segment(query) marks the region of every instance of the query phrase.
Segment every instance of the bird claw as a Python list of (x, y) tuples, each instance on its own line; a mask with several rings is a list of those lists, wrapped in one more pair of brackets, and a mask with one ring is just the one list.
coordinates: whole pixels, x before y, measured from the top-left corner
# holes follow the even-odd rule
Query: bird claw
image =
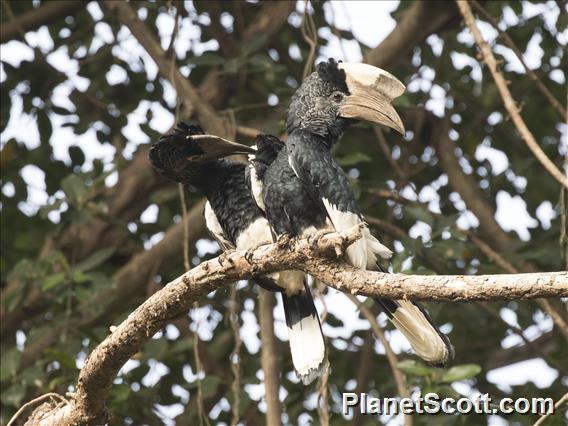
[(244, 255), (244, 258), (250, 266), (253, 263), (252, 260), (253, 255), (255, 250), (255, 248), (250, 248), (248, 249), (247, 249)]
[(311, 249), (312, 251), (316, 251), (318, 247), (319, 240), (324, 236), (330, 233), (334, 232), (334, 230), (330, 228), (325, 228), (317, 231), (308, 237), (308, 241)]
[(231, 265), (235, 264), (234, 263), (234, 262), (229, 256), (231, 252), (230, 251), (226, 251), (219, 255), (217, 259), (220, 266), (223, 267), (225, 262), (229, 263)]
[(276, 242), (279, 247), (284, 247), (288, 245), (289, 244), (291, 239), (290, 235), (285, 233), (286, 234), (283, 234), (279, 235)]

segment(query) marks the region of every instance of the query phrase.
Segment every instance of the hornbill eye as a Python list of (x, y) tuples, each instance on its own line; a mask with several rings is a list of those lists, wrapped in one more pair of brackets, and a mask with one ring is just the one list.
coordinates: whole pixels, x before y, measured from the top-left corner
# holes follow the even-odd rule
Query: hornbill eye
[(340, 92), (334, 92), (331, 96), (334, 102), (338, 103), (342, 101), (344, 94)]

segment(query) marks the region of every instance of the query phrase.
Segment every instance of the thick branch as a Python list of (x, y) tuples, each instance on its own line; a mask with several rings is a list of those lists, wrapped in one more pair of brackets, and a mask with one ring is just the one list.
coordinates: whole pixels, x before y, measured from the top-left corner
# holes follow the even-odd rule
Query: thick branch
[(459, 13), (453, 4), (443, 1), (435, 1), (423, 2), (419, 1), (413, 3), (404, 11), (395, 28), (387, 37), (383, 42), (373, 49), (366, 53), (364, 62), (383, 68), (391, 67), (398, 61), (403, 59), (412, 53), (414, 48), (419, 45), (430, 35), (434, 33), (438, 33), (453, 24), (458, 24), (459, 20)]
[(510, 248), (512, 244), (512, 238), (506, 233), (505, 233), (495, 219), (495, 211), (487, 202), (476, 181), (473, 177), (464, 173), (454, 152), (455, 145), (448, 136), (448, 128), (445, 121), (440, 127), (440, 131), (434, 137), (437, 142), (436, 147), (437, 154), (440, 160), (441, 166), (448, 175), (449, 183), (460, 195), (466, 204), (469, 210), (473, 212), (480, 222), (480, 227), (486, 239), (499, 251), (504, 251)]
[(77, 0), (75, 1), (53, 1), (42, 3), (41, 7), (26, 12), (12, 20), (7, 22), (3, 22), (0, 28), (0, 43), (6, 43), (11, 40), (21, 38), (21, 30), (25, 32), (37, 29), (41, 26), (49, 24), (56, 19), (73, 14), (78, 9), (84, 8), (86, 1)]
[(139, 20), (135, 12), (127, 2), (106, 1), (104, 3), (108, 10), (116, 14), (120, 20), (131, 32), (148, 53), (157, 65), (161, 74), (168, 79), (173, 78), (172, 84), (178, 92), (179, 98), (183, 100), (188, 115), (191, 115), (190, 111), (194, 109), (198, 113), (199, 121), (210, 133), (222, 136), (228, 136), (223, 120), (217, 115), (211, 105), (203, 100), (196, 89), (179, 71), (176, 66), (172, 67), (171, 59), (167, 57), (166, 53), (162, 48), (159, 43), (143, 22)]
[(505, 107), (510, 115), (521, 136), (532, 153), (548, 172), (564, 187), (568, 188), (568, 177), (560, 170), (556, 166), (545, 154), (526, 125), (519, 112), (519, 110), (507, 86), (506, 80), (498, 69), (497, 62), (490, 47), (483, 38), (479, 29), (476, 24), (472, 11), (467, 1), (459, 0), (457, 4), (464, 18), (465, 23), (470, 29), (480, 49), (484, 61), (488, 66), (503, 100)]
[(347, 232), (328, 234), (316, 241), (282, 238), (275, 244), (265, 245), (248, 252), (229, 252), (218, 258), (203, 263), (171, 282), (143, 303), (90, 354), (80, 374), (76, 393), (65, 407), (53, 411), (50, 418), (57, 418), (58, 425), (73, 424), (88, 424), (103, 422), (107, 419), (104, 404), (115, 377), (122, 365), (142, 347), (144, 343), (169, 322), (186, 312), (194, 301), (225, 284), (257, 275), (288, 269), (303, 269), (322, 282), (333, 282), (336, 289), (354, 294), (398, 299), (403, 298), (430, 300), (485, 300), (539, 297), (568, 296), (568, 273), (514, 274), (475, 276), (410, 276), (357, 270), (332, 258), (343, 254), (346, 248), (361, 236), (361, 228), (355, 227)]

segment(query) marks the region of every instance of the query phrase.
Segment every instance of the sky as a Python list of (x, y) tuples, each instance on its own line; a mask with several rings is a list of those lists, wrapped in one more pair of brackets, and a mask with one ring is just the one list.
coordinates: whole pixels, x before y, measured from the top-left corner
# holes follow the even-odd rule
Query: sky
[[(390, 14), (397, 7), (398, 1), (354, 1), (346, 2), (337, 1), (324, 4), (326, 19), (340, 29), (352, 29), (359, 40), (369, 46), (378, 45), (396, 25)], [(538, 208), (534, 218), (528, 213), (522, 197), (502, 191), (497, 194), (496, 221), (507, 231), (515, 231), (523, 241), (529, 238), (528, 229), (541, 223), (546, 230), (556, 214), (551, 203), (545, 200)], [(77, 144), (86, 154), (85, 170), (91, 168), (94, 159), (102, 159), (111, 171), (115, 149), (109, 144), (100, 144), (95, 135), (96, 127), (81, 136), (74, 135), (70, 127), (62, 127), (68, 119), (52, 113), (54, 157), (69, 162), (68, 147)], [(49, 63), (69, 76), (69, 82), (58, 87), (54, 94), (55, 104), (74, 109), (67, 97), (74, 87), (85, 91), (89, 82), (77, 75), (79, 63), (69, 57), (64, 47), (53, 51), (53, 44), (46, 27), (26, 35), (26, 42), (46, 53)], [(535, 359), (487, 372), (487, 378), (506, 392), (512, 385), (532, 381), (543, 391), (558, 375), (541, 360)], [(144, 101), (129, 116), (124, 135), (128, 143), (125, 154), (127, 158), (133, 154), (137, 146), (151, 141), (139, 127), (146, 119), (146, 111), (151, 108), (153, 116), (150, 126), (160, 132), (166, 132), (174, 123), (174, 117), (158, 103)], [(10, 122), (0, 137), (1, 146), (13, 137), (33, 149), (40, 143), (38, 130), (32, 117), (22, 112), (21, 97), (15, 93), (12, 97)], [(325, 300), (329, 311), (342, 320), (346, 326), (333, 328), (324, 324), (324, 333), (331, 338), (351, 335), (354, 329), (369, 329), (368, 323), (360, 319), (352, 304), (341, 294), (332, 290)], [(424, 106), (435, 114), (442, 116), (449, 96), (444, 89), (433, 84), (434, 71), (426, 66), (406, 85), (409, 91), (429, 91), (432, 99)], [(55, 200), (45, 193), (45, 174), (35, 166), (29, 165), (22, 170), (22, 176), (28, 185), (29, 199), (19, 207), (27, 214), (35, 214), (38, 208)], [(476, 160), (489, 160), (494, 176), (505, 172), (519, 189), (526, 185), (526, 179), (508, 170), (509, 163), (505, 154), (491, 146), (490, 141), (481, 140), (475, 154)], [(121, 43), (112, 50), (114, 54), (131, 63), (143, 58), (148, 76), (155, 76), (158, 71), (154, 63), (124, 27), (117, 36)], [(363, 57), (356, 41), (340, 41), (327, 29), (320, 29), (318, 36), (329, 40), (330, 44), (321, 51), (321, 58), (331, 57), (351, 61), (360, 61)], [(175, 47), (178, 53), (184, 52), (191, 46), (199, 52), (217, 48), (215, 42), (198, 43), (199, 28), (183, 20)], [(253, 354), (259, 352), (258, 325), (252, 306), (245, 306), (241, 331), (244, 343)], [(31, 49), (20, 41), (11, 41), (0, 48), (0, 59), (14, 66), (33, 57)], [(408, 186), (402, 196), (428, 203), (432, 211), (439, 211), (439, 198), (434, 187), (424, 189), (418, 193)], [(558, 9), (553, 1), (534, 6), (524, 3), (523, 16), (530, 17), (537, 13), (545, 14), (547, 22), (553, 24), (558, 16)], [(198, 331), (202, 339), (209, 340), (216, 321), (207, 321), (208, 307), (190, 313), (199, 325)], [(537, 34), (529, 43), (524, 59), (531, 69), (540, 67), (542, 52)], [(462, 213), (458, 223), (465, 230), (479, 223), (456, 193), (452, 200)], [(467, 55), (457, 54), (451, 56), (456, 68), (472, 65), (471, 77), (478, 82), (482, 77), (479, 64)], [(174, 24), (173, 16), (163, 13), (158, 20), (162, 46), (167, 47)], [(542, 315), (526, 333), (532, 340), (551, 329), (552, 321)], [(95, 27), (94, 50), (114, 37), (106, 23), (100, 22)], [(410, 346), (397, 330), (387, 333), (395, 353), (407, 352)], [(496, 50), (506, 58), (506, 70), (522, 71), (522, 66), (509, 49), (499, 45)], [(417, 222), (410, 231), (411, 236), (427, 242), (430, 238), (431, 229), (426, 223)], [(283, 340), (288, 339), (280, 300), (275, 310), (277, 336)], [(125, 81), (125, 71), (114, 65), (105, 77), (110, 85)], [(149, 383), (164, 374), (164, 365), (155, 361), (145, 381)], [(141, 222), (155, 222), (159, 206), (151, 205), (141, 216)], [(217, 250), (216, 244), (206, 240), (200, 240), (197, 247), (200, 255)], [(477, 393), (470, 381), (457, 384), (455, 389), (467, 396)], [(516, 24), (518, 19), (512, 9), (508, 9), (501, 24), (502, 28)], [(497, 32), (485, 23), (478, 22), (485, 38), (490, 42), (496, 38)], [(502, 348), (511, 347), (522, 343), (520, 337), (511, 334), (502, 341)], [(176, 97), (172, 87), (167, 85), (164, 97), (169, 106), (174, 106)], [(511, 324), (517, 324), (515, 312), (506, 308), (501, 311), (502, 317)], [(102, 12), (95, 2), (86, 7), (95, 19), (102, 19)], [(440, 52), (442, 40), (434, 34), (426, 41)], [(464, 29), (460, 35), (460, 41), (472, 45), (473, 37)], [(262, 396), (263, 389), (251, 387), (248, 391), (256, 400)], [(149, 248), (162, 238), (163, 232), (153, 236), (144, 247)], [(179, 407), (163, 407), (164, 417), (171, 417)], [(58, 211), (50, 213), (49, 219), (57, 223), (65, 205)], [(15, 189), (4, 183), (1, 191), (8, 197)], [(114, 172), (105, 181), (110, 187), (116, 183), (117, 176)], [(556, 73), (550, 77), (561, 83), (565, 82), (564, 74)], [(495, 123), (504, 119), (499, 112), (490, 117)], [(568, 42), (568, 29), (558, 37)], [(297, 12), (303, 12), (304, 3), (298, 1)], [(130, 361), (123, 371), (131, 369), (136, 361)], [(382, 346), (376, 342), (377, 353), (384, 353)], [(0, 67), (0, 82), (7, 77)], [(507, 424), (495, 417), (492, 424)], [(192, 380), (193, 372), (186, 371), (187, 380)], [(442, 325), (443, 331), (450, 331), (451, 325)], [(464, 159), (461, 167), (472, 169)], [(167, 333), (175, 333), (175, 328), (168, 326)], [(180, 386), (177, 391), (181, 396), (185, 391)], [(182, 72), (188, 75), (190, 70), (185, 66)], [(341, 340), (336, 340), (332, 344), (341, 345)], [(384, 324), (386, 320), (382, 315), (379, 320)], [(229, 18), (225, 25), (233, 25)]]

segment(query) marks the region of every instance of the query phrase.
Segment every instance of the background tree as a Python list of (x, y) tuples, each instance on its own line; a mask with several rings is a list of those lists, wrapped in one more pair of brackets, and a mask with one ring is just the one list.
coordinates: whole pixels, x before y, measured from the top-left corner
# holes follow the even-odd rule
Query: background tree
[[(358, 20), (348, 21), (350, 4), (325, 2), (308, 5), (291, 2), (268, 3), (180, 2), (155, 3), (2, 1), (1, 60), (2, 197), (1, 420), (4, 425), (23, 403), (45, 393), (72, 390), (87, 354), (139, 304), (186, 269), (218, 253), (204, 231), (201, 194), (191, 194), (186, 201), (188, 212), (183, 216), (178, 188), (155, 175), (147, 163), (147, 146), (179, 119), (197, 120), (209, 131), (248, 143), (258, 130), (281, 135), (287, 102), (315, 58), (363, 60), (389, 70), (407, 84), (408, 92), (396, 102), (408, 130), (405, 138), (362, 124), (351, 129), (334, 153), (351, 177), (367, 219), (384, 241), (396, 249), (392, 269), (411, 274), (468, 274), (559, 270), (567, 268), (566, 191), (532, 154), (511, 120), (498, 90), (456, 5), (450, 2), (410, 2), (387, 4), (397, 25), (377, 47), (363, 44), (361, 34), (383, 29)], [(258, 424), (280, 418), (287, 423), (345, 423), (340, 413), (340, 392), (373, 390), (388, 396), (434, 391), (447, 395), (488, 393), (495, 398), (543, 396), (560, 400), (568, 381), (566, 303), (558, 300), (428, 305), (457, 348), (453, 369), (434, 370), (418, 363), (383, 316), (362, 304), (360, 311), (343, 294), (321, 287), (318, 304), (325, 316), (332, 373), (316, 386), (303, 387), (294, 376), (279, 309), (273, 331), (273, 296), (241, 281), (236, 292), (223, 287), (152, 338), (116, 378), (107, 403), (114, 424), (192, 424), (214, 422)], [(568, 151), (566, 143), (566, 4), (553, 2), (470, 2), (483, 36), (489, 42), (525, 122), (547, 157), (560, 169)], [(394, 422), (475, 424), (496, 419), (414, 416)], [(516, 413), (506, 421), (533, 422)], [(374, 423), (376, 419), (354, 418), (355, 424)], [(563, 413), (547, 420), (561, 425)], [(265, 380), (272, 397), (263, 400)], [(281, 405), (272, 396), (280, 388)], [(189, 256), (184, 267), (184, 246)]]

